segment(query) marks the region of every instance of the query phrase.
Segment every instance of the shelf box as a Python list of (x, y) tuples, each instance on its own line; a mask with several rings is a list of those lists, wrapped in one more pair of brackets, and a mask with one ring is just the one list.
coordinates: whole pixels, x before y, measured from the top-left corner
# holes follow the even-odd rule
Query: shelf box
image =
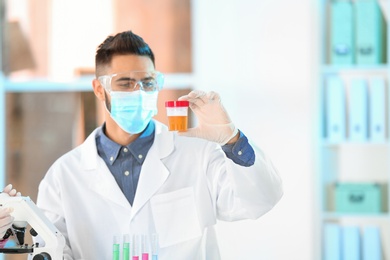
[(382, 212), (382, 195), (381, 186), (377, 183), (336, 183), (335, 188), (335, 211), (339, 213), (378, 213)]
[(330, 47), (329, 51), (331, 64), (346, 65), (350, 65), (355, 63), (355, 57), (354, 34), (354, 21), (353, 6), (352, 2), (348, 1), (332, 1), (330, 7), (330, 41)]
[(358, 0), (354, 2), (355, 20), (355, 26), (356, 32), (355, 39), (356, 47), (355, 45), (356, 56), (355, 54), (357, 64), (379, 64), (384, 62), (384, 34), (385, 36), (384, 27), (384, 20), (381, 11), (380, 6), (377, 1)]

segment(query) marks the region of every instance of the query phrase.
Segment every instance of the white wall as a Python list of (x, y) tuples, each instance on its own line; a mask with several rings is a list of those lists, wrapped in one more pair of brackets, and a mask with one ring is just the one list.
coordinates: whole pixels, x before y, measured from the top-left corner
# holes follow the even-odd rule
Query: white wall
[(314, 170), (314, 141), (315, 125), (314, 115), (315, 109), (315, 74), (313, 56), (317, 52), (313, 46), (313, 37), (311, 25), (313, 19), (314, 7), (312, 0), (289, 1), (285, 0), (212, 0), (195, 0), (193, 4), (193, 20), (194, 70), (198, 84), (196, 88), (219, 91), (233, 120), (242, 131), (259, 145), (273, 160), (284, 182), (285, 195), (278, 205), (270, 212), (256, 221), (244, 221), (233, 223), (218, 223), (218, 232), (223, 259), (314, 260), (313, 200)]
[(112, 4), (112, 0), (100, 0), (97, 4), (95, 0), (85, 0), (81, 1), (75, 0), (70, 0), (66, 1), (52, 1), (51, 26), (50, 44), (51, 48), (50, 55), (50, 70), (49, 77), (59, 80), (69, 80), (74, 76), (75, 68), (94, 68), (95, 55), (98, 44), (102, 42), (107, 36), (113, 34)]

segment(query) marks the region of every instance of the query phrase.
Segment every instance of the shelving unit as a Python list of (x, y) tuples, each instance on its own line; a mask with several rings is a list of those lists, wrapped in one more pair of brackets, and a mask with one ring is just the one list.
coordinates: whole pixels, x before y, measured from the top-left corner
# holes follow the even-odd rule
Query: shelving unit
[[(333, 64), (330, 57), (331, 11), (330, 5), (334, 0), (320, 0), (319, 5), (320, 30), (321, 34), (320, 45), (321, 52), (318, 89), (319, 101), (318, 154), (318, 185), (317, 193), (319, 205), (317, 205), (318, 217), (316, 221), (318, 238), (316, 246), (316, 259), (330, 259), (325, 257), (325, 226), (331, 222), (341, 227), (350, 226), (359, 227), (361, 236), (363, 227), (372, 226), (379, 227), (383, 260), (390, 260), (390, 250), (387, 246), (390, 242), (390, 194), (389, 190), (390, 176), (390, 88), (389, 84), (390, 74), (390, 67), (389, 28), (387, 18), (387, 12), (390, 7), (389, 1), (378, 1), (382, 14), (385, 19), (384, 33), (385, 41), (385, 57), (383, 62), (376, 65), (359, 65), (355, 63), (349, 65)], [(348, 100), (351, 93), (351, 82), (356, 79), (365, 79), (369, 85), (371, 80), (378, 78), (385, 80), (386, 120), (386, 135), (384, 141), (374, 141), (370, 139), (370, 132), (366, 140), (351, 140), (348, 130)], [(382, 193), (382, 206), (380, 212), (366, 213), (342, 213), (335, 208), (335, 183), (379, 183)], [(345, 125), (346, 132), (343, 140), (333, 140), (329, 139), (327, 116), (329, 103), (326, 102), (326, 91), (328, 79), (332, 77), (337, 77), (343, 82), (346, 101), (345, 106), (346, 110)], [(354, 4), (357, 0), (338, 0)], [(362, 247), (362, 239), (360, 239), (360, 247)], [(364, 255), (360, 250), (361, 258)]]

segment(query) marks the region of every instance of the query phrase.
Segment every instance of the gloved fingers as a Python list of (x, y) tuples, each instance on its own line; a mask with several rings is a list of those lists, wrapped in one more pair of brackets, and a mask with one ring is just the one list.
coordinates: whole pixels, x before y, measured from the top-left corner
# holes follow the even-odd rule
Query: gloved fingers
[(14, 217), (9, 214), (12, 212), (13, 212), (13, 208), (0, 208), (0, 238), (3, 238), (4, 235), (11, 226), (14, 220)]
[(10, 196), (21, 196), (21, 194), (19, 191), (18, 193), (16, 189), (13, 189), (13, 188), (12, 184), (8, 184), (3, 190), (3, 193), (7, 193)]
[(204, 91), (198, 90), (194, 90), (192, 91), (186, 95), (179, 97), (178, 100), (188, 100), (197, 98), (205, 95), (206, 93)]
[(18, 192), (14, 189), (13, 189), (9, 192), (7, 193), (11, 196), (15, 196), (17, 193)]
[(193, 90), (188, 94), (179, 98), (178, 100), (185, 100), (189, 101), (190, 104), (190, 108), (193, 110), (204, 105), (204, 98), (206, 95), (207, 94), (203, 91), (199, 90)]
[(187, 95), (181, 97), (177, 100), (186, 100), (190, 102), (190, 108), (193, 110), (199, 109), (204, 106), (208, 104), (212, 104), (216, 102), (220, 103), (220, 97), (218, 93), (212, 91), (207, 93), (203, 91), (199, 90), (195, 90), (193, 91), (192, 91)]
[(1, 218), (0, 219), (0, 228), (3, 228), (8, 229), (12, 224), (14, 219), (13, 217), (9, 215), (10, 216), (8, 216)]
[(178, 136), (195, 137), (205, 139), (210, 141), (215, 142), (221, 145), (224, 145), (237, 135), (238, 130), (233, 123), (221, 124), (206, 124), (201, 125), (194, 128), (191, 128), (186, 131), (178, 132)]
[(7, 216), (9, 217), (1, 218), (0, 221), (0, 238), (3, 238), (8, 229), (11, 228), (14, 218), (11, 216)]
[(2, 192), (7, 193), (9, 193), (12, 189), (12, 184), (8, 184), (3, 190)]
[(10, 211), (11, 212), (14, 210), (11, 208), (2, 208), (4, 209), (0, 209), (0, 238), (3, 238), (8, 229), (11, 227), (14, 220), (14, 217), (10, 215)]
[(3, 218), (11, 215), (9, 214), (13, 212), (13, 208), (0, 208), (0, 218), (1, 220)]
[(219, 103), (220, 99), (220, 95), (217, 93), (213, 91), (212, 91), (208, 93), (207, 94), (208, 102), (214, 102), (218, 101)]
[(193, 137), (200, 137), (199, 135), (200, 131), (198, 127), (194, 128), (189, 128), (185, 131), (180, 131), (179, 130), (178, 135), (182, 136)]
[(212, 91), (210, 92), (203, 94), (205, 95), (200, 95), (196, 98), (194, 100), (194, 105), (196, 105), (196, 107), (200, 108), (207, 105), (219, 104), (220, 102), (220, 98), (218, 93)]

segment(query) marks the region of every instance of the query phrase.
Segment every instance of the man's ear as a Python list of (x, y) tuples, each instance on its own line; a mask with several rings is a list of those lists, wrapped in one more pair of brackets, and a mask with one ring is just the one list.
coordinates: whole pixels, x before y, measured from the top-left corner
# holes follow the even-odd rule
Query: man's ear
[(103, 87), (98, 79), (94, 79), (92, 82), (94, 92), (96, 96), (100, 101), (104, 101), (105, 99), (105, 91), (104, 87)]

